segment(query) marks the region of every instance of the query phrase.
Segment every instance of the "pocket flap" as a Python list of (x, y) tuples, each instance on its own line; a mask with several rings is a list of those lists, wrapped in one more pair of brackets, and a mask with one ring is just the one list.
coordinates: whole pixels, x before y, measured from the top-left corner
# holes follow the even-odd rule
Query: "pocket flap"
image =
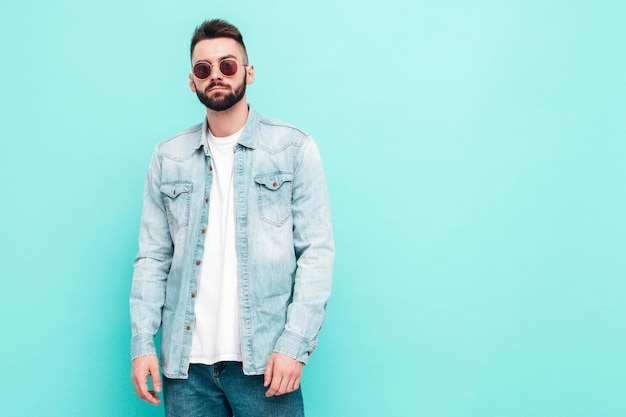
[(166, 183), (162, 184), (160, 188), (161, 192), (171, 198), (175, 198), (179, 195), (183, 193), (187, 193), (191, 191), (192, 186), (191, 182), (179, 181), (181, 182)]
[(271, 190), (276, 190), (280, 188), (285, 182), (291, 182), (293, 178), (293, 174), (277, 172), (277, 173), (264, 174), (258, 175), (254, 177), (254, 181), (259, 184), (262, 185)]

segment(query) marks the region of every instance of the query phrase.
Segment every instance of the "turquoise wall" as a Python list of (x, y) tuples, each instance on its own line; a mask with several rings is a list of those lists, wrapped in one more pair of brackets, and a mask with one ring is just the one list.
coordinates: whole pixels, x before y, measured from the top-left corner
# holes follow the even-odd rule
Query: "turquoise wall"
[(201, 120), (204, 110), (187, 87), (189, 37), (194, 27), (205, 18), (222, 17), (240, 26), (257, 72), (248, 100), (261, 112), (306, 128), (316, 137), (324, 159), (333, 207), (337, 252), (334, 290), (318, 350), (305, 370), (304, 387), (308, 417), (359, 417), (382, 416), (483, 417), (626, 416), (626, 302), (626, 121), (626, 4), (621, 1), (369, 1), (134, 1), (24, 0), (0, 5), (0, 171), (3, 187), (0, 251), (1, 274), (0, 413), (5, 416), (161, 416), (164, 411), (136, 400), (130, 379), (128, 297), (137, 237), (143, 181), (155, 143)]

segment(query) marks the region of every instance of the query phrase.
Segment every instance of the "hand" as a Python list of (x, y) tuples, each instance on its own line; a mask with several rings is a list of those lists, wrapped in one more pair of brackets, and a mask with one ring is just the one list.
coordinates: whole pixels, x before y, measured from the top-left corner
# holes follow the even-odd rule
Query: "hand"
[(280, 395), (292, 392), (299, 388), (304, 363), (285, 355), (274, 351), (268, 361), (264, 377), (264, 387), (269, 387), (265, 394), (267, 398), (276, 395)]
[[(136, 395), (141, 399), (155, 405), (159, 405), (161, 401), (157, 394), (157, 393), (161, 392), (161, 383), (159, 371), (159, 363), (156, 355), (148, 355), (135, 358), (132, 362), (131, 378), (133, 382)], [(153, 390), (148, 390), (148, 376), (151, 376), (152, 382)]]

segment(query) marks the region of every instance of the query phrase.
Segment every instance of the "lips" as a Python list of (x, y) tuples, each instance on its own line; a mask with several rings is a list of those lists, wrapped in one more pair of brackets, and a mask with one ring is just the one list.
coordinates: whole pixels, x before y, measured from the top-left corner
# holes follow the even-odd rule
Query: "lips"
[(206, 91), (208, 91), (222, 89), (226, 89), (229, 87), (223, 84), (211, 84), (206, 88)]

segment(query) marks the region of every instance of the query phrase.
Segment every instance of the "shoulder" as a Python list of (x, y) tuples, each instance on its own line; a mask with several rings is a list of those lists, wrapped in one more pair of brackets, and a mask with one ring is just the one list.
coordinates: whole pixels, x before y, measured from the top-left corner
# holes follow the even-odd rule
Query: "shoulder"
[(289, 133), (303, 135), (310, 135), (307, 131), (288, 123), (281, 120), (265, 116), (259, 116), (259, 124), (267, 129), (279, 130), (283, 130)]
[(258, 116), (258, 126), (256, 142), (259, 148), (268, 150), (273, 149), (273, 150), (284, 149), (291, 146), (302, 147), (308, 141), (312, 140), (310, 135), (307, 131), (281, 120), (265, 116)]
[(202, 135), (203, 123), (199, 123), (180, 132), (160, 142), (157, 146), (156, 153), (161, 157), (169, 157), (173, 159), (183, 159), (192, 154), (199, 148)]

